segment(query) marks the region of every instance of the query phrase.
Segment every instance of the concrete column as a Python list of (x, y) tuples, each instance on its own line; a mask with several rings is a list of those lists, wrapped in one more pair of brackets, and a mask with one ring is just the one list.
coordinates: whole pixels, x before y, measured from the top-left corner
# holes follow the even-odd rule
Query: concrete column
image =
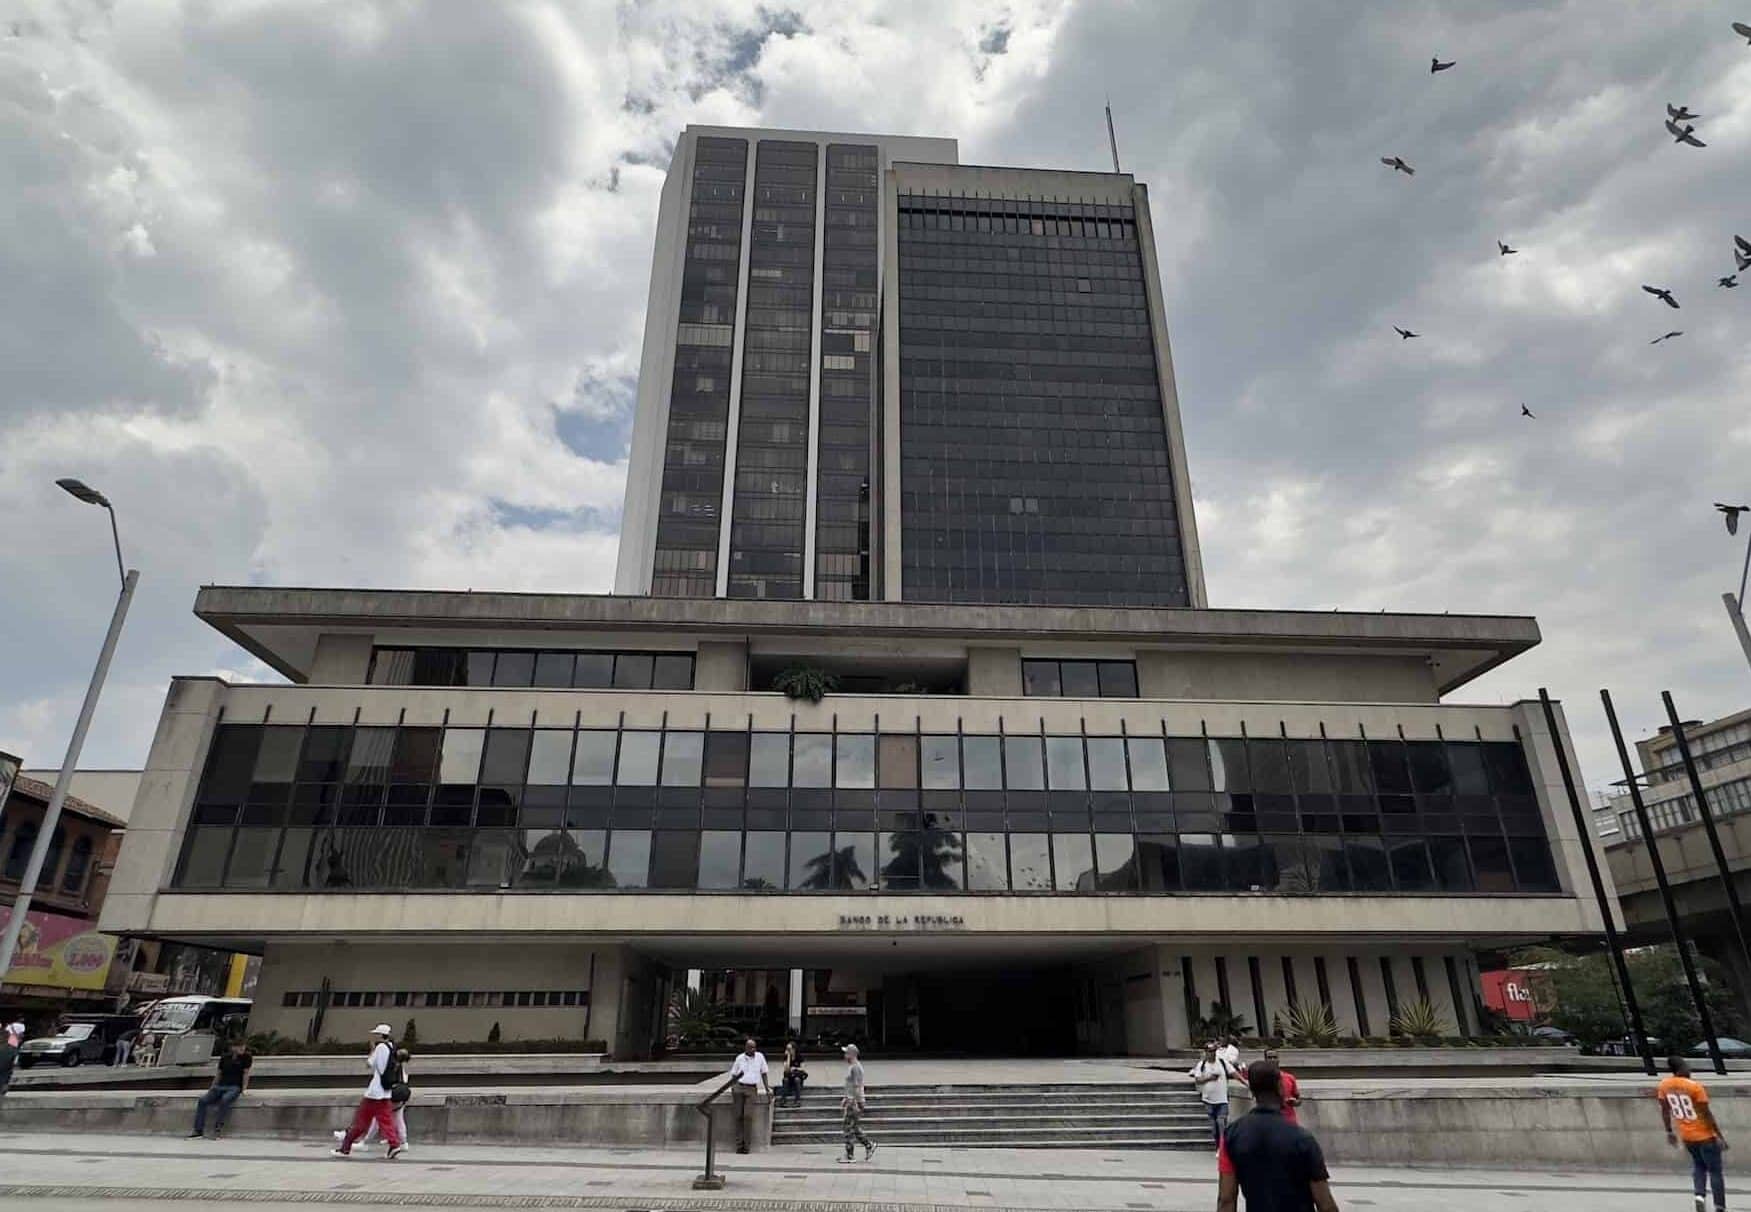
[(318, 636), (314, 656), (306, 678), (309, 685), (363, 685), (367, 683), (374, 637), (370, 635), (335, 633), (323, 633)]
[(967, 681), (967, 694), (976, 697), (1020, 697), (1023, 692), (1021, 668), (1021, 653), (1019, 648), (1001, 648), (969, 647), (968, 652)]
[(1160, 974), (1161, 1006), (1164, 1038), (1167, 1048), (1191, 1047), (1190, 1027), (1185, 1012), (1185, 975), (1181, 966), (1181, 955), (1165, 944), (1157, 949), (1157, 970)]
[(788, 1030), (801, 1034), (803, 1025), (804, 974), (802, 969), (790, 969), (789, 974), (787, 1024)]
[(747, 690), (748, 647), (746, 641), (701, 641), (696, 656), (694, 689), (701, 691), (728, 692), (742, 692)]

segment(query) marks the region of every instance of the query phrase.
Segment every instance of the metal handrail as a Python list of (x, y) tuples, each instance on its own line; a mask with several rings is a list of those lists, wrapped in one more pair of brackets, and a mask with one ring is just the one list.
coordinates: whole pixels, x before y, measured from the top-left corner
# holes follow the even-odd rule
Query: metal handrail
[(725, 1182), (724, 1177), (715, 1172), (715, 1123), (710, 1106), (735, 1083), (736, 1077), (732, 1075), (694, 1108), (706, 1119), (706, 1152), (704, 1173), (693, 1181), (692, 1188), (714, 1190), (723, 1188)]

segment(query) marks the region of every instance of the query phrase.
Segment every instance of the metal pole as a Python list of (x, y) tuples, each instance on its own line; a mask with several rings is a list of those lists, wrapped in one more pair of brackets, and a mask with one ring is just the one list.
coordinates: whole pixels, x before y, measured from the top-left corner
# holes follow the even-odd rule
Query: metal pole
[(1606, 892), (1593, 845), (1593, 832), (1580, 799), (1548, 689), (1540, 688), (1539, 696), (1555, 753), (1558, 767), (1571, 809), (1591, 882), (1602, 917), (1604, 933), (1615, 972), (1615, 983), (1620, 989), (1630, 1022), (1632, 1036), (1643, 1061), (1646, 1073), (1651, 1076), (1656, 1072), (1655, 1063), (1614, 920), (1614, 905)]
[(1751, 629), (1748, 629), (1742, 608), (1742, 597), (1736, 598), (1730, 591), (1722, 595), (1729, 615), (1748, 663), (1751, 663)]
[(1638, 778), (1625, 745), (1609, 692), (1602, 689), (1600, 693), (1622, 767), (1625, 773), (1630, 794), (1657, 883), (1663, 906), (1695, 1009), (1708, 1046), (1710, 1058), (1716, 1073), (1723, 1075), (1727, 1072), (1689, 948), (1673, 899), (1670, 886), (1640, 789)]
[(0, 944), (0, 975), (8, 971), (57, 825), (65, 797), (99, 698), (139, 576), (137, 569), (125, 573), (121, 591), (59, 774)]
[(1744, 910), (1721, 843), (1713, 816), (1707, 804), (1705, 792), (1671, 694), (1663, 690), (1662, 697), (1686, 773), (1718, 870), (1727, 899), (1746, 972), (1751, 973), (1751, 945), (1747, 944)]

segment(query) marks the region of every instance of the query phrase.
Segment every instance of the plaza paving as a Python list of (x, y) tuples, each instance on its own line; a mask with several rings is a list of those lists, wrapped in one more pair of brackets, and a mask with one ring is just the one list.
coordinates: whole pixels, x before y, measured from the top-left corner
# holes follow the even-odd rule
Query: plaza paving
[[(1045, 1209), (1084, 1212), (1207, 1212), (1215, 1204), (1215, 1162), (1207, 1155), (1132, 1151), (883, 1149), (870, 1164), (838, 1165), (831, 1149), (792, 1149), (720, 1159), (729, 1184), (720, 1192), (694, 1192), (690, 1184), (701, 1168), (701, 1151), (419, 1145), (395, 1163), (362, 1154), (348, 1161), (328, 1157), (329, 1141), (196, 1140), (45, 1133), (0, 1133), (0, 1206), (65, 1210), (141, 1206), (166, 1209), (243, 1202), (264, 1207), (321, 1204), (398, 1207), (567, 1208), (717, 1212), (902, 1212), (978, 1208)], [(1563, 1171), (1337, 1167), (1333, 1185), (1343, 1207), (1448, 1212), (1515, 1206), (1594, 1212), (1688, 1208), (1688, 1169), (1675, 1152), (1670, 1169), (1658, 1171)]]

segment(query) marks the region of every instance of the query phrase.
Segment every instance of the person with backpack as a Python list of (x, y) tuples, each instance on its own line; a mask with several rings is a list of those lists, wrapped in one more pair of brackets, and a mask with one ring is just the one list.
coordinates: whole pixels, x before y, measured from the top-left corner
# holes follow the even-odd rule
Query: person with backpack
[(392, 1029), (386, 1024), (380, 1024), (372, 1030), (367, 1062), (371, 1077), (351, 1124), (332, 1155), (338, 1157), (349, 1157), (355, 1141), (362, 1137), (374, 1122), (388, 1145), (387, 1159), (394, 1160), (403, 1150), (403, 1139), (398, 1128), (394, 1102), (395, 1094), (405, 1087), (397, 1049), (392, 1039)]
[(1205, 1044), (1203, 1057), (1188, 1073), (1211, 1122), (1214, 1147), (1219, 1149), (1227, 1126), (1229, 1111), (1229, 1081), (1238, 1075), (1221, 1053), (1216, 1041), (1212, 1039)]
[[(394, 1117), (401, 1142), (401, 1151), (405, 1153), (409, 1149), (410, 1141), (405, 1119), (405, 1107), (412, 1097), (407, 1066), (410, 1059), (410, 1053), (405, 1047), (396, 1050), (395, 1059), (400, 1068), (400, 1081), (391, 1085), (390, 1094)], [(377, 1121), (373, 1119), (365, 1134), (357, 1143), (361, 1145), (368, 1145), (378, 1138), (379, 1132)], [(345, 1137), (345, 1130), (335, 1130), (334, 1134), (337, 1144)]]

